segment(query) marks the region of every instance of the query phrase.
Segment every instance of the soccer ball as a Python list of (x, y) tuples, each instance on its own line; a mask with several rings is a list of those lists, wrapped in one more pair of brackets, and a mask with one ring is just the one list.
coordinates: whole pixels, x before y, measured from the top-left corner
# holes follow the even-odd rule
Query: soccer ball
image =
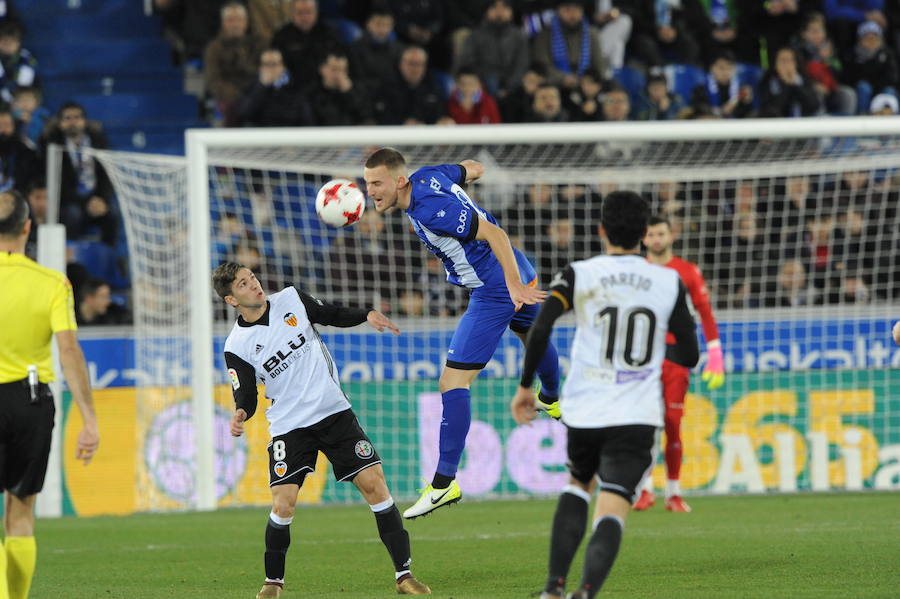
[(316, 211), (320, 219), (326, 224), (333, 227), (347, 227), (358, 221), (361, 217), (365, 209), (365, 196), (354, 182), (344, 179), (333, 179), (324, 184), (318, 191), (316, 199)]

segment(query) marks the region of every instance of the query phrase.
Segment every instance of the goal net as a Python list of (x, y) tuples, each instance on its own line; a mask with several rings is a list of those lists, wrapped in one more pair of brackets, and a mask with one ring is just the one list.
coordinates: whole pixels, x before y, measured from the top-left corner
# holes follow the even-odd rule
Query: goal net
[[(711, 391), (694, 375), (682, 423), (684, 456), (680, 483), (687, 493), (709, 493), (900, 488), (900, 351), (889, 338), (900, 287), (900, 227), (898, 223), (900, 128), (895, 120), (861, 119), (602, 125), (190, 131), (187, 161), (109, 152), (97, 153), (112, 175), (125, 214), (135, 289), (137, 354), (147, 372), (139, 410), (140, 485), (144, 509), (267, 503), (267, 430), (262, 410), (250, 421), (246, 437), (233, 440), (226, 431), (232, 404), (220, 353), (235, 314), (212, 295), (208, 275), (217, 263), (232, 259), (251, 267), (270, 292), (292, 284), (328, 301), (351, 306), (373, 306), (395, 319), (403, 333), (398, 337), (365, 328), (322, 330), (354, 408), (381, 455), (394, 497), (410, 499), (434, 472), (441, 408), (437, 382), (455, 324), (466, 305), (467, 293), (446, 283), (442, 265), (425, 250), (402, 213), (379, 215), (370, 207), (357, 225), (341, 230), (326, 227), (315, 217), (314, 200), (318, 188), (331, 177), (360, 178), (365, 157), (382, 144), (399, 147), (412, 167), (477, 159), (486, 166), (486, 176), (467, 192), (495, 217), (535, 265), (542, 286), (567, 263), (602, 252), (596, 229), (602, 197), (614, 189), (638, 190), (673, 226), (676, 254), (698, 264), (710, 288), (728, 373), (724, 387)], [(520, 342), (509, 332), (472, 388), (473, 420), (458, 480), (468, 496), (490, 498), (555, 493), (565, 484), (565, 429), (546, 417), (529, 427), (516, 427), (507, 411), (523, 356)], [(357, 501), (352, 485), (336, 484), (322, 456), (316, 472), (307, 479), (301, 500), (312, 502)], [(565, 373), (573, 334), (573, 320), (564, 317), (553, 332)], [(666, 470), (661, 457), (653, 481), (663, 485)]]

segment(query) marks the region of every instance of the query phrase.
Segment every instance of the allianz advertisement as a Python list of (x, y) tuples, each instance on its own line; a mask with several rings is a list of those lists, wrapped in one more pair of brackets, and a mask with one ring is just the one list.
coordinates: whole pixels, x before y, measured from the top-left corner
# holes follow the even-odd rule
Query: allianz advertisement
[[(900, 489), (900, 349), (890, 342), (890, 322), (873, 318), (719, 323), (729, 374), (723, 387), (711, 393), (694, 376), (683, 422), (684, 461), (681, 485), (687, 490), (716, 493), (846, 489)], [(95, 461), (87, 469), (73, 459), (80, 417), (66, 395), (64, 429), (64, 513), (86, 515), (183, 507), (193, 495), (189, 377), (182, 366), (161, 360), (148, 372), (136, 370), (132, 339), (108, 338), (82, 340), (93, 380), (102, 442)], [(408, 331), (400, 336), (331, 330), (323, 335), (341, 371), (345, 391), (382, 457), (393, 495), (410, 499), (430, 478), (436, 463), (441, 404), (436, 382), (452, 331)], [(473, 419), (459, 480), (468, 497), (556, 493), (565, 483), (565, 427), (545, 417), (526, 427), (516, 427), (507, 412), (521, 359), (521, 344), (508, 334), (484, 373), (473, 386)], [(226, 384), (219, 339), (215, 344), (220, 376), (216, 390), (216, 480), (220, 506), (269, 504), (266, 446), (269, 439), (261, 412), (248, 423), (247, 435), (236, 440), (227, 434), (231, 409), (230, 386)], [(356, 500), (352, 485), (336, 484), (322, 455), (316, 472), (308, 477), (300, 500), (312, 503)], [(568, 355), (573, 328), (560, 326), (553, 335), (562, 356)], [(156, 369), (185, 386), (161, 389), (147, 386), (160, 379)], [(661, 461), (654, 472), (655, 483), (662, 485), (665, 471)]]

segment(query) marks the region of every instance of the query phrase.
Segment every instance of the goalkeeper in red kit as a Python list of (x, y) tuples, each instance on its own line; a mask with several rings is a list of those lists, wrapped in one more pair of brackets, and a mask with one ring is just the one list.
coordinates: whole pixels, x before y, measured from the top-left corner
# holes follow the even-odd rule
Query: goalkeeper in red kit
[[(672, 250), (673, 236), (670, 223), (665, 218), (652, 217), (643, 241), (648, 250), (647, 257), (650, 262), (677, 270), (689, 293), (694, 309), (700, 318), (706, 343), (708, 359), (701, 377), (711, 391), (718, 388), (724, 383), (724, 363), (717, 325), (712, 312), (708, 290), (699, 268), (694, 264), (673, 255)], [(690, 369), (665, 359), (662, 371), (663, 394), (665, 401), (665, 416), (664, 421), (666, 437), (665, 458), (667, 473), (666, 497), (665, 508), (674, 512), (688, 512), (692, 510), (682, 498), (679, 479), (682, 461), (681, 422), (684, 412), (684, 403), (689, 384)], [(652, 477), (647, 475), (644, 488), (633, 509), (644, 510), (655, 504)], [(666, 344), (675, 343), (670, 334)]]

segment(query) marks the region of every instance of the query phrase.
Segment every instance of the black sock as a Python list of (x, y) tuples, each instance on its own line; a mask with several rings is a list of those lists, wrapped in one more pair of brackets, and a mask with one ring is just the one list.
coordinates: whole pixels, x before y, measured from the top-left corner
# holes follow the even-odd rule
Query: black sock
[(455, 477), (435, 473), (432, 482), (432, 487), (436, 489), (443, 489), (448, 487), (454, 479)]
[(266, 578), (270, 580), (283, 580), (285, 571), (285, 559), (287, 550), (290, 544), (290, 524), (278, 524), (274, 522), (269, 518), (266, 529), (265, 536), (266, 549), (264, 559)]
[(404, 528), (400, 513), (394, 504), (390, 508), (374, 514), (381, 539), (391, 557), (396, 573), (409, 569), (411, 562), (411, 552), (408, 532)]
[(588, 516), (588, 503), (583, 497), (564, 490), (559, 498), (553, 522), (547, 583), (545, 589), (549, 592), (563, 586), (573, 559), (584, 535)]
[(618, 518), (611, 516), (604, 516), (598, 524), (588, 544), (585, 554), (584, 568), (581, 587), (587, 590), (588, 598), (592, 599), (600, 589), (608, 575), (616, 558), (621, 542), (623, 531), (623, 525)]
[(546, 405), (551, 405), (559, 399), (559, 397), (546, 395), (543, 391), (539, 391), (538, 396), (538, 400), (542, 403)]

